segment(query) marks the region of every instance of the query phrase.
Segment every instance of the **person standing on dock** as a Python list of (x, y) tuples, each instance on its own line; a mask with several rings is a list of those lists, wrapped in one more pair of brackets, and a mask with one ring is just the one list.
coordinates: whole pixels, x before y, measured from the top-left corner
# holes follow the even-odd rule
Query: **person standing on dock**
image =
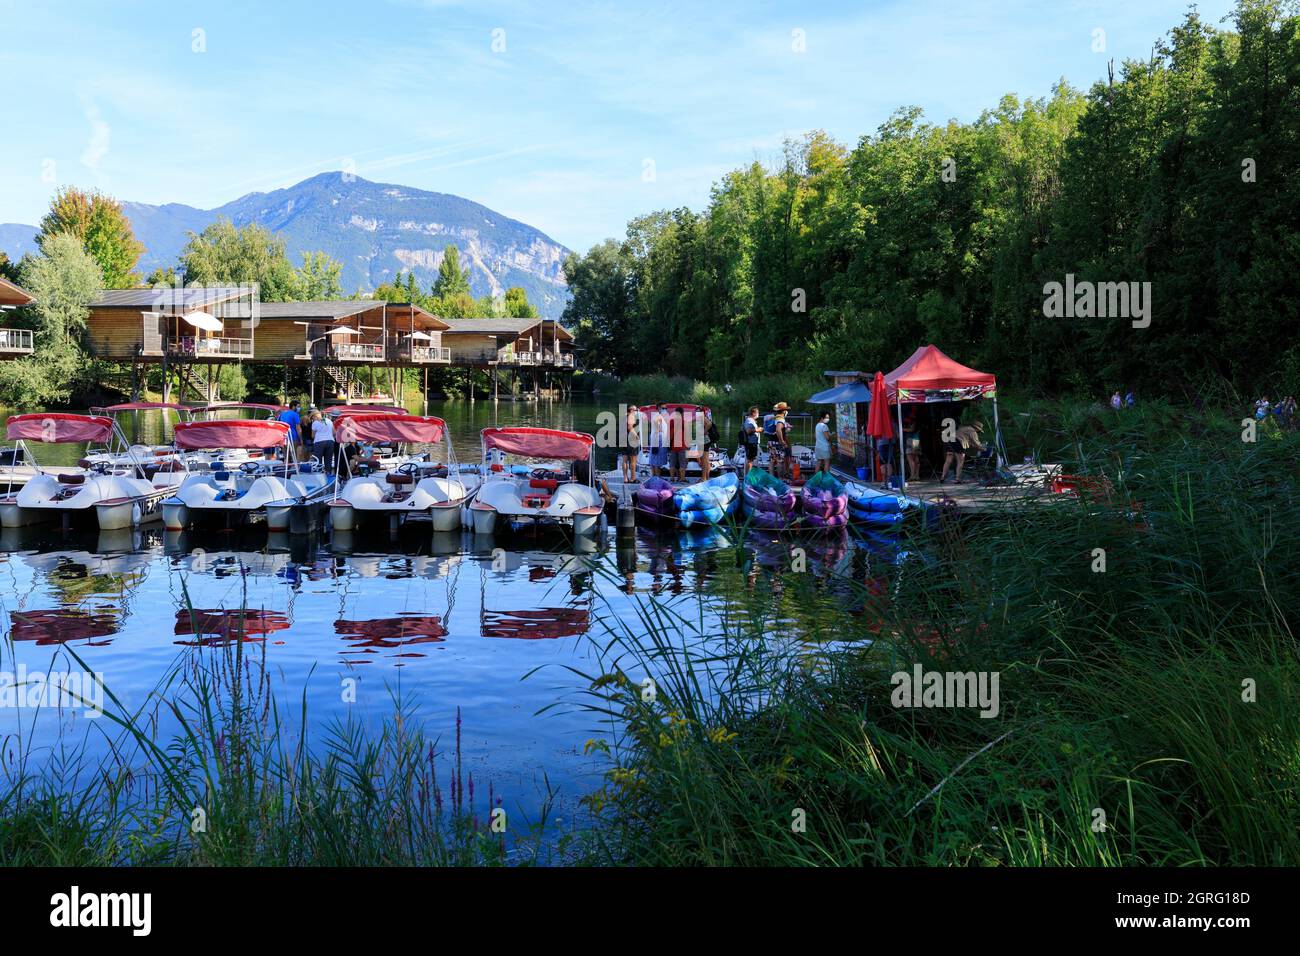
[(667, 422), (669, 453), (669, 471), (671, 480), (685, 482), (686, 476), (687, 442), (686, 440), (684, 414), (679, 408), (666, 416)]
[(760, 446), (758, 418), (759, 412), (758, 406), (753, 406), (749, 410), (743, 423), (740, 435), (742, 448), (745, 458), (744, 470), (746, 474), (751, 470), (759, 454)]
[(626, 428), (625, 441), (619, 455), (623, 479), (625, 484), (632, 484), (636, 477), (636, 466), (640, 445), (639, 427), (640, 421), (640, 412), (634, 404), (628, 408), (625, 424)]
[(917, 425), (917, 417), (915, 411), (910, 410), (904, 415), (902, 441), (904, 473), (909, 476), (908, 480), (919, 481), (920, 475), (920, 462), (921, 440)]
[(300, 406), (299, 400), (295, 399), (288, 403), (287, 409), (281, 412), (278, 417), (279, 421), (287, 425), (289, 430), (289, 438), (294, 445), (295, 457), (300, 461), (302, 457), (302, 442), (301, 417), (298, 410)]
[(772, 437), (769, 443), (769, 454), (771, 469), (773, 474), (786, 480), (790, 480), (791, 444), (789, 434), (789, 425), (786, 419), (788, 408), (787, 403), (779, 402), (774, 406), (773, 429)]
[(652, 406), (653, 410), (650, 422), (649, 447), (650, 463), (652, 474), (657, 477), (662, 477), (662, 473), (667, 464), (668, 455), (667, 450), (667, 425), (661, 404)]
[(327, 475), (334, 476), (336, 462), (334, 428), (328, 417), (317, 411), (312, 414), (311, 422), (312, 436), (312, 452), (315, 457), (322, 462)]
[(830, 412), (822, 412), (814, 429), (815, 439), (815, 456), (817, 463), (816, 472), (830, 472), (834, 440), (829, 424)]
[(708, 406), (702, 408), (702, 436), (700, 464), (702, 480), (707, 482), (711, 476), (711, 457), (713, 450), (718, 444), (720, 440), (720, 435), (716, 424), (713, 419), (711, 410)]

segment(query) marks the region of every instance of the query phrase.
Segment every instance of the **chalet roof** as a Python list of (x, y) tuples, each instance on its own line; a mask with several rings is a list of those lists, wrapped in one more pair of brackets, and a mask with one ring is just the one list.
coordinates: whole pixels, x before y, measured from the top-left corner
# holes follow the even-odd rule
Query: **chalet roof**
[(264, 320), (332, 321), (349, 317), (380, 308), (387, 304), (384, 300), (366, 299), (355, 300), (333, 300), (302, 302), (264, 302), (260, 304), (260, 317)]
[(450, 327), (444, 334), (485, 334), (522, 336), (545, 323), (545, 331), (548, 336), (557, 330), (561, 338), (571, 340), (572, 334), (552, 320), (545, 320), (526, 318), (506, 317), (502, 318), (446, 318), (442, 320)]
[(250, 296), (250, 287), (241, 287), (214, 287), (177, 289), (170, 287), (156, 289), (152, 287), (118, 290), (102, 290), (89, 304), (89, 308), (130, 308), (134, 309), (175, 308), (196, 309)]
[(27, 304), (33, 301), (33, 297), (19, 286), (0, 276), (0, 306), (19, 306)]

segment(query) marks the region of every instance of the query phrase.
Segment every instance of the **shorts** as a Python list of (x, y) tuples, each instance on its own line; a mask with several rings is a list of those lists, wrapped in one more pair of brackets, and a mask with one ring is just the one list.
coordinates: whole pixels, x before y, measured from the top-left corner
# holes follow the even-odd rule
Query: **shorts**
[(756, 442), (750, 442), (745, 444), (744, 448), (746, 460), (751, 462), (756, 460), (759, 455), (759, 444)]
[(944, 442), (943, 445), (945, 452), (957, 455), (963, 455), (967, 452), (965, 446), (959, 441), (954, 440), (949, 442)]
[(618, 449), (617, 454), (620, 459), (626, 458), (631, 460), (634, 465), (638, 456), (638, 450), (634, 448), (625, 446)]
[(687, 454), (685, 450), (672, 450), (669, 455), (669, 467), (675, 470), (679, 470), (684, 471), (687, 465)]
[(893, 463), (894, 453), (894, 445), (892, 441), (885, 440), (877, 442), (877, 452), (882, 464), (888, 465)]
[(921, 443), (919, 435), (908, 435), (905, 439), (905, 448), (907, 454), (916, 454), (920, 452), (921, 448)]
[(653, 468), (661, 468), (666, 467), (668, 458), (668, 450), (663, 447), (654, 447), (649, 450), (650, 466)]

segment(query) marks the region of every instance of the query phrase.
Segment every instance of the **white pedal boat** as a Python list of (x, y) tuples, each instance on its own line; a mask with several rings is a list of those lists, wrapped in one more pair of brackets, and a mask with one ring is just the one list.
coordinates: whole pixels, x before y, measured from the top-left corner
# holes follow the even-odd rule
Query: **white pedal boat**
[(174, 494), (160, 504), (166, 531), (181, 531), (199, 518), (215, 518), (231, 521), (263, 513), (269, 532), (290, 531), (290, 515), (295, 508), (306, 509), (322, 504), (334, 491), (334, 481), (315, 460), (299, 464), (289, 426), (277, 421), (240, 419), (181, 423), (175, 427), (175, 445), (182, 451), (283, 448), (283, 458), (251, 459), (231, 468), (224, 458), (203, 469), (189, 473)]
[[(385, 519), (390, 526), (416, 516), (430, 520), (434, 532), (458, 531), (462, 523), (462, 509), (472, 501), (482, 482), (477, 473), (460, 471), (443, 419), (399, 414), (364, 414), (353, 412), (337, 417), (336, 434), (342, 446), (362, 445), (367, 453), (357, 460), (358, 475), (350, 478), (329, 504), (331, 525), (337, 531), (353, 531), (362, 521)], [(401, 451), (415, 445), (437, 445), (446, 440), (446, 464), (431, 461), (428, 452), (398, 457), (396, 463), (388, 463), (376, 453), (383, 445)]]
[[(529, 427), (486, 428), (481, 433), (485, 460), (489, 468), (476, 497), (467, 510), (467, 525), (477, 534), (486, 535), (518, 525), (557, 525), (579, 537), (594, 535), (600, 529), (605, 504), (598, 490), (590, 482), (594, 438), (587, 434)], [(585, 472), (586, 481), (574, 480), (571, 474), (539, 469), (526, 475), (516, 474), (498, 459), (508, 455), (534, 459), (555, 459), (572, 462), (574, 472)]]
[(36, 464), (26, 441), (60, 444), (104, 444), (108, 450), (94, 453), (106, 455), (102, 460), (79, 466), (75, 471), (50, 474), (40, 469), (19, 491), (0, 497), (0, 523), (5, 527), (18, 527), (47, 520), (88, 521), (92, 518), (101, 530), (129, 529), (157, 518), (159, 502), (174, 491), (184, 476), (183, 464), (172, 461), (144, 463), (133, 457), (120, 429), (112, 418), (61, 413), (36, 413), (10, 417), (6, 427), (7, 437), (22, 447), (24, 457)]

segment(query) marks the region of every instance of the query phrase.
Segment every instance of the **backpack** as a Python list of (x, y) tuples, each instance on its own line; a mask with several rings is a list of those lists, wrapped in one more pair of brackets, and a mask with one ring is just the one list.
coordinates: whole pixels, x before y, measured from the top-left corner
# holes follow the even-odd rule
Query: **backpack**
[(766, 436), (776, 436), (776, 418), (774, 413), (767, 413), (763, 419), (763, 431)]

